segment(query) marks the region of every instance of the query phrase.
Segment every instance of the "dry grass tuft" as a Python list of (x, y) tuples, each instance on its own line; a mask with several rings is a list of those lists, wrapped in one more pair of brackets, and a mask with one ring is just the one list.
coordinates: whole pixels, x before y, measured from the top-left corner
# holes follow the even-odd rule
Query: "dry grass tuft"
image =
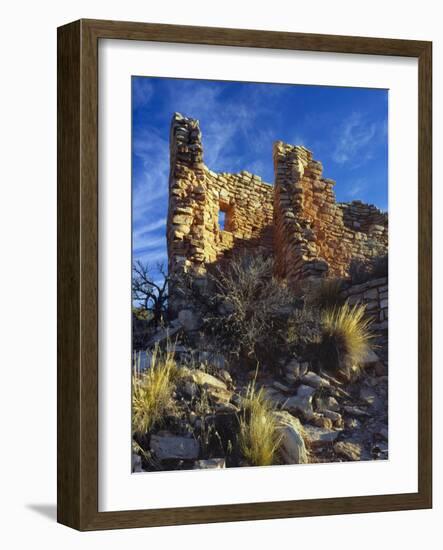
[(373, 335), (370, 330), (371, 320), (364, 317), (366, 309), (365, 305), (357, 304), (351, 307), (347, 302), (342, 306), (327, 310), (322, 313), (322, 334), (320, 340), (320, 345), (321, 355), (324, 361), (337, 368), (344, 364), (357, 366), (370, 349), (370, 345)]
[(263, 389), (256, 391), (255, 384), (251, 384), (248, 388), (245, 403), (245, 410), (240, 420), (239, 443), (240, 450), (246, 460), (253, 466), (266, 466), (275, 463), (276, 458), (276, 454), (281, 442), (281, 436), (278, 431), (277, 426), (277, 421), (273, 413), (274, 409), (270, 403), (266, 400)]
[(142, 435), (149, 431), (154, 424), (161, 421), (166, 411), (171, 404), (172, 400), (172, 393), (174, 389), (174, 381), (177, 376), (177, 368), (174, 357), (174, 352), (161, 352), (157, 346), (153, 352), (150, 369), (143, 373), (133, 375), (132, 412), (132, 418), (133, 432), (137, 434)]

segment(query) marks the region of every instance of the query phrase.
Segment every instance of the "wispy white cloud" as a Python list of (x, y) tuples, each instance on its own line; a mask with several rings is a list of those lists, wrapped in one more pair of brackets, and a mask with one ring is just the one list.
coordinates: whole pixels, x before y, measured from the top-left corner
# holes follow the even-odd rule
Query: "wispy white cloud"
[(133, 175), (132, 197), (133, 231), (133, 250), (134, 258), (150, 265), (155, 270), (156, 263), (163, 263), (167, 260), (166, 247), (166, 233), (165, 228), (166, 224), (169, 166), (169, 143), (167, 137), (160, 137), (154, 129), (147, 125), (143, 130), (139, 129), (133, 142), (133, 153), (141, 162), (140, 167)]
[(132, 84), (132, 99), (134, 108), (139, 108), (144, 106), (148, 104), (151, 100), (154, 94), (154, 87), (151, 80), (148, 78), (134, 78)]
[(261, 160), (257, 160), (250, 163), (249, 163), (245, 169), (254, 174), (261, 176), (265, 171), (265, 166), (263, 161)]
[[(173, 103), (175, 110), (186, 116), (199, 120), (203, 136), (204, 152), (204, 162), (212, 169), (219, 171), (228, 171), (232, 172), (244, 169), (245, 159), (238, 154), (236, 146), (240, 137), (250, 143), (252, 152), (260, 148), (257, 132), (257, 120), (264, 115), (266, 107), (263, 94), (254, 93), (233, 99), (223, 95), (224, 87), (220, 86), (215, 87), (210, 84), (203, 85), (197, 81), (183, 82), (179, 96), (175, 87), (171, 86), (171, 104)], [(273, 152), (269, 148), (268, 154), (270, 159)]]
[(369, 160), (372, 156), (370, 148), (371, 141), (375, 138), (378, 128), (376, 123), (367, 123), (360, 113), (355, 112), (346, 120), (345, 120), (339, 129), (335, 147), (332, 153), (332, 158), (337, 164), (356, 163), (360, 165)]
[(140, 224), (134, 229), (133, 233), (133, 237), (134, 241), (137, 241), (144, 238), (148, 236), (157, 230), (166, 227), (166, 218), (164, 217), (156, 221), (145, 223)]
[(145, 249), (147, 250), (139, 249), (133, 251), (133, 260), (141, 262), (148, 265), (152, 270), (155, 276), (158, 276), (158, 272), (157, 267), (160, 264), (167, 265), (167, 254), (166, 247), (165, 247), (154, 250)]
[(357, 179), (359, 180), (356, 180), (351, 184), (347, 187), (346, 194), (349, 198), (354, 198), (360, 195), (365, 191), (366, 191), (367, 185), (367, 184), (366, 180), (362, 179)]
[(136, 247), (134, 247), (134, 252), (137, 254), (141, 254), (146, 253), (150, 251), (154, 251), (164, 245), (165, 240), (163, 236), (159, 236), (153, 237), (152, 236), (148, 239), (147, 239), (144, 246)]

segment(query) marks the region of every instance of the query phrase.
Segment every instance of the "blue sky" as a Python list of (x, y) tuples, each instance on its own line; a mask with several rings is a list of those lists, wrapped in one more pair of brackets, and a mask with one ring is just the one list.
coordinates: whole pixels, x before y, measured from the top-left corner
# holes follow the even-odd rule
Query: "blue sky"
[(133, 258), (155, 266), (159, 262), (167, 263), (165, 230), (167, 213), (169, 162), (169, 128), (172, 115), (175, 111), (199, 120), (203, 136), (204, 162), (213, 171), (237, 172), (247, 170), (260, 176), (269, 183), (273, 183), (272, 143), (277, 140), (304, 146), (313, 151), (315, 159), (323, 162), (324, 176), (336, 180), (335, 190), (338, 201), (363, 200), (387, 211), (388, 177), (387, 127), (388, 115), (388, 91), (374, 89), (229, 82), (141, 77), (132, 77), (132, 122)]

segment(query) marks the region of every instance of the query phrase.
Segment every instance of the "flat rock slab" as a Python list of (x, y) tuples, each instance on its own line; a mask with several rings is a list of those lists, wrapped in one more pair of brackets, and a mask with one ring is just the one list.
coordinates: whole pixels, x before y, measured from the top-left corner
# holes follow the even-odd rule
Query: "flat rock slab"
[(226, 384), (221, 380), (203, 371), (197, 370), (192, 372), (192, 375), (194, 382), (201, 386), (208, 388), (215, 388), (227, 390)]
[(337, 431), (326, 428), (316, 427), (308, 425), (304, 425), (303, 428), (307, 439), (312, 446), (320, 446), (331, 443), (335, 442), (339, 435), (341, 431)]
[(173, 435), (168, 432), (158, 432), (160, 433), (151, 436), (150, 447), (151, 451), (155, 453), (156, 457), (160, 460), (179, 459), (197, 459), (200, 451), (199, 444), (195, 439)]
[(229, 402), (233, 394), (233, 392), (227, 389), (226, 383), (211, 375), (202, 371), (197, 370), (192, 373), (193, 381), (200, 386), (207, 390), (210, 397), (217, 403), (225, 402)]
[(328, 387), (330, 386), (330, 382), (326, 379), (311, 371), (305, 374), (301, 379), (303, 384), (310, 386), (314, 388), (321, 388)]

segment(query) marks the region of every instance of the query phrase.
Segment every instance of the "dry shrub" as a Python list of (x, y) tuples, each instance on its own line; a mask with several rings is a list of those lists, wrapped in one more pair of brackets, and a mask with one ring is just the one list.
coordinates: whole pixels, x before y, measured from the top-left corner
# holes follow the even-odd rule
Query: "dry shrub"
[(225, 269), (218, 268), (212, 276), (214, 291), (212, 298), (213, 308), (205, 317), (205, 326), (218, 342), (221, 348), (230, 350), (232, 354), (242, 358), (262, 362), (272, 355), (280, 344), (279, 336), (281, 327), (286, 323), (288, 316), (293, 311), (294, 295), (272, 275), (273, 265), (272, 258), (266, 259), (260, 256), (235, 256)]
[(322, 332), (319, 343), (319, 353), (321, 362), (326, 369), (335, 370), (347, 369), (353, 366), (357, 366), (370, 349), (373, 336), (370, 330), (371, 320), (364, 317), (366, 308), (364, 305), (356, 304), (352, 307), (347, 302), (343, 306), (329, 310), (325, 310), (322, 314)]
[(240, 451), (249, 464), (256, 466), (267, 466), (275, 463), (277, 452), (281, 442), (281, 436), (278, 431), (277, 420), (274, 414), (274, 407), (266, 400), (263, 388), (257, 391), (253, 383), (248, 388), (245, 403), (245, 409), (240, 420), (240, 426), (238, 440)]
[(132, 385), (132, 419), (133, 433), (140, 435), (147, 433), (155, 424), (161, 422), (166, 412), (171, 405), (172, 401), (172, 393), (175, 387), (174, 382), (177, 376), (177, 367), (174, 358), (174, 352), (161, 352), (157, 345), (152, 353), (151, 365), (146, 371), (140, 374), (136, 372), (133, 376)]

